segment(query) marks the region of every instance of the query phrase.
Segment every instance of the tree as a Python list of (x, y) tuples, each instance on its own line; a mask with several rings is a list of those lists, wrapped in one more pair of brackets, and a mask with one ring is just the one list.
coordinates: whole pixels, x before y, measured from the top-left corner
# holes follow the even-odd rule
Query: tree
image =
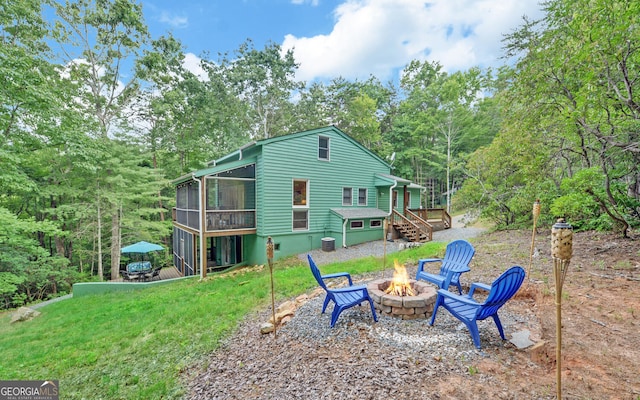
[(26, 0), (4, 1), (0, 2), (0, 87), (1, 106), (0, 111), (0, 211), (3, 228), (0, 234), (0, 271), (12, 298), (12, 307), (60, 291), (63, 284), (70, 285), (75, 278), (61, 245), (65, 232), (60, 227), (65, 223), (56, 219), (57, 214), (53, 210), (57, 203), (50, 196), (62, 171), (75, 160), (73, 156), (79, 147), (75, 130), (78, 120), (68, 106), (75, 89), (62, 78), (61, 69), (50, 61), (52, 56), (46, 41), (52, 33), (51, 28), (41, 17), (42, 2)]
[[(72, 80), (78, 83), (84, 90), (79, 92), (79, 101), (85, 108), (86, 115), (97, 121), (98, 132), (94, 132), (96, 138), (108, 153), (111, 136), (116, 135), (120, 124), (126, 125), (129, 108), (136, 96), (139, 89), (139, 82), (134, 78), (124, 82), (123, 70), (125, 63), (137, 54), (148, 38), (147, 28), (143, 21), (141, 5), (125, 0), (79, 0), (74, 2), (66, 2), (56, 8), (61, 47)], [(120, 216), (122, 203), (118, 200), (125, 194), (117, 191), (117, 186), (99, 186), (101, 182), (109, 182), (108, 175), (114, 171), (104, 164), (96, 164), (96, 193), (104, 195), (96, 197), (96, 213), (98, 220), (102, 218), (102, 202), (106, 201), (106, 206), (111, 217), (111, 233), (110, 250), (112, 275), (119, 270), (120, 252)], [(102, 247), (98, 246), (98, 274), (101, 278), (103, 274), (102, 260)], [(102, 233), (102, 224), (99, 220), (97, 234), (101, 241)], [(79, 54), (75, 54), (75, 49), (79, 49)]]
[[(640, 32), (640, 3), (620, 0), (614, 1), (554, 0), (545, 3), (546, 17), (540, 21), (525, 21), (521, 27), (507, 38), (508, 55), (522, 55), (509, 97), (509, 118), (522, 121), (524, 129), (548, 136), (556, 150), (549, 161), (558, 167), (554, 170), (554, 180), (569, 178), (582, 169), (598, 166), (604, 177), (605, 198), (593, 193), (582, 193), (596, 201), (605, 200), (600, 204), (604, 213), (610, 216), (625, 237), (630, 225), (640, 225), (640, 210), (637, 206), (640, 195), (640, 145), (640, 109), (637, 97), (640, 83), (636, 67), (640, 59), (640, 49), (635, 39)], [(620, 181), (628, 187), (627, 196), (634, 201), (620, 201), (614, 191)], [(504, 132), (515, 137), (517, 132)]]
[(261, 52), (255, 49), (251, 40), (247, 40), (234, 53), (234, 57), (230, 58), (226, 53), (219, 62), (221, 69), (217, 69), (223, 75), (223, 81), (237, 98), (242, 100), (247, 106), (244, 127), (250, 134), (251, 138), (258, 139), (273, 137), (288, 132), (293, 122), (292, 106), (290, 99), (295, 93), (303, 88), (303, 84), (294, 80), (295, 72), (298, 66), (295, 62), (292, 49), (283, 53), (280, 46), (269, 42)]
[[(412, 61), (405, 69), (400, 85), (406, 94), (406, 98), (400, 105), (398, 123), (408, 134), (410, 139), (403, 142), (404, 147), (400, 150), (403, 157), (411, 160), (413, 170), (422, 174), (412, 177), (420, 183), (427, 177), (436, 178), (445, 182), (446, 187), (445, 191), (447, 208), (450, 212), (450, 197), (455, 188), (453, 182), (462, 180), (462, 173), (460, 167), (461, 161), (466, 153), (475, 150), (477, 145), (489, 140), (495, 133), (488, 129), (481, 129), (473, 126), (482, 110), (478, 105), (483, 103), (481, 95), (485, 85), (483, 76), (477, 67), (465, 72), (457, 72), (450, 75), (443, 71), (441, 65), (434, 63)], [(478, 139), (483, 136), (488, 137), (484, 141)], [(426, 168), (421, 167), (426, 164)]]
[(359, 81), (350, 82), (340, 77), (333, 80), (327, 84), (314, 82), (307, 90), (301, 92), (300, 99), (296, 105), (297, 124), (294, 129), (301, 130), (319, 126), (334, 125), (343, 130), (366, 147), (382, 157), (390, 156), (390, 146), (383, 136), (390, 123), (389, 118), (395, 105), (395, 100), (396, 91), (390, 86), (384, 87), (374, 76), (363, 82)]

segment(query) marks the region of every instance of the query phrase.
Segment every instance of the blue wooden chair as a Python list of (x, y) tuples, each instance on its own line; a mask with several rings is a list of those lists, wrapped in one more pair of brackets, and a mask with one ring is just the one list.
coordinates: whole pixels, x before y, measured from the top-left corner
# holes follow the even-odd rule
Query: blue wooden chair
[[(313, 275), (320, 286), (327, 292), (323, 304), (322, 313), (324, 313), (331, 300), (334, 304), (331, 320), (331, 326), (333, 328), (341, 312), (354, 306), (359, 305), (365, 301), (369, 302), (374, 321), (378, 321), (372, 300), (365, 285), (353, 285), (351, 277), (349, 273), (343, 272), (332, 274), (322, 275), (309, 253), (308, 260)], [(349, 286), (341, 288), (329, 289), (325, 283), (325, 279), (337, 278), (340, 277), (347, 277)]]
[[(462, 294), (460, 282), (460, 274), (470, 271), (469, 264), (475, 253), (474, 247), (467, 240), (456, 240), (449, 243), (446, 248), (444, 258), (419, 259), (416, 276), (416, 280), (422, 279), (435, 284), (440, 288), (448, 290), (450, 285), (455, 285), (458, 289), (459, 293)], [(439, 273), (435, 274), (424, 271), (425, 264), (434, 262), (441, 262), (441, 267)]]
[[(477, 325), (477, 321), (492, 317), (497, 327), (502, 339), (505, 340), (503, 329), (498, 315), (498, 311), (509, 299), (513, 297), (520, 287), (525, 277), (525, 272), (521, 266), (513, 266), (502, 274), (490, 285), (479, 283), (473, 283), (467, 296), (458, 295), (443, 289), (439, 289), (430, 324), (433, 326), (438, 308), (442, 306), (446, 309), (454, 316), (465, 324), (470, 332), (476, 347), (480, 349), (480, 339)], [(474, 292), (476, 288), (480, 288), (489, 292), (487, 299), (483, 302), (479, 303), (472, 298)]]

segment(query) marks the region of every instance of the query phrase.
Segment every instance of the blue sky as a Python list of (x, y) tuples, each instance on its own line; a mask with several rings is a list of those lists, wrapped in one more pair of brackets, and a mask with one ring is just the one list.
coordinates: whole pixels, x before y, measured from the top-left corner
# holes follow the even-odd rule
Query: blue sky
[(188, 56), (185, 63), (195, 71), (199, 59), (207, 50), (215, 61), (219, 52), (233, 52), (248, 38), (253, 39), (256, 49), (261, 49), (270, 41), (294, 51), (296, 61), (301, 64), (297, 78), (306, 81), (325, 80), (340, 76), (349, 79), (365, 79), (373, 74), (383, 81), (398, 79), (399, 72), (409, 61), (416, 59), (440, 62), (448, 71), (465, 70), (473, 66), (494, 67), (504, 64), (501, 40), (503, 35), (521, 24), (523, 14), (535, 19), (542, 16), (537, 0), (359, 0), (149, 0), (142, 3), (146, 21), (154, 38), (170, 31), (185, 45)]

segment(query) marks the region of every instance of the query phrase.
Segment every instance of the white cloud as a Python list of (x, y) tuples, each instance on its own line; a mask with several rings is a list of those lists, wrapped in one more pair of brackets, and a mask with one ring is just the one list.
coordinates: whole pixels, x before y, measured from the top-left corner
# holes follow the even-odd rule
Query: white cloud
[(413, 59), (437, 61), (448, 71), (465, 70), (475, 66), (485, 67), (503, 65), (502, 38), (522, 23), (521, 16), (526, 15), (538, 19), (541, 15), (537, 0), (434, 0), (430, 3), (414, 0), (347, 0), (334, 10), (335, 23), (332, 31), (327, 34), (307, 37), (286, 36), (282, 44), (283, 50), (294, 49), (296, 61), (301, 63), (297, 78), (304, 81), (341, 76), (347, 78), (366, 78), (372, 74), (383, 80), (392, 78), (394, 73)]
[(184, 16), (180, 16), (172, 14), (167, 11), (162, 11), (159, 18), (159, 22), (167, 24), (173, 28), (177, 28), (179, 29), (188, 27), (189, 24), (188, 17)]
[(192, 53), (186, 53), (182, 63), (185, 69), (196, 75), (201, 81), (208, 81), (208, 76), (204, 69), (202, 68), (201, 63), (201, 58), (196, 55)]

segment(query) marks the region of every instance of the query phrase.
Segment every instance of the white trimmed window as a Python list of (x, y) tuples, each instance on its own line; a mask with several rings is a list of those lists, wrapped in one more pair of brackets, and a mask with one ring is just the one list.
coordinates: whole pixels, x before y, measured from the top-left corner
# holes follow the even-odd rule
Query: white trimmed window
[(361, 206), (365, 206), (367, 205), (367, 201), (368, 191), (366, 188), (359, 188), (358, 191), (358, 205)]
[(307, 180), (293, 180), (293, 194), (292, 205), (295, 207), (308, 207), (309, 202), (308, 195), (308, 191), (309, 185)]
[(343, 190), (342, 201), (342, 205), (345, 206), (351, 206), (353, 203), (352, 196), (353, 198), (353, 189), (351, 188), (344, 187)]
[(294, 231), (303, 230), (308, 230), (308, 210), (293, 210), (293, 225), (292, 227)]
[(318, 159), (320, 160), (324, 160), (329, 161), (330, 159), (330, 140), (328, 137), (320, 136), (318, 138)]
[(354, 221), (350, 221), (350, 229), (363, 229), (364, 227), (364, 222), (361, 220), (352, 220)]
[(370, 228), (381, 228), (382, 226), (382, 220), (370, 220)]

